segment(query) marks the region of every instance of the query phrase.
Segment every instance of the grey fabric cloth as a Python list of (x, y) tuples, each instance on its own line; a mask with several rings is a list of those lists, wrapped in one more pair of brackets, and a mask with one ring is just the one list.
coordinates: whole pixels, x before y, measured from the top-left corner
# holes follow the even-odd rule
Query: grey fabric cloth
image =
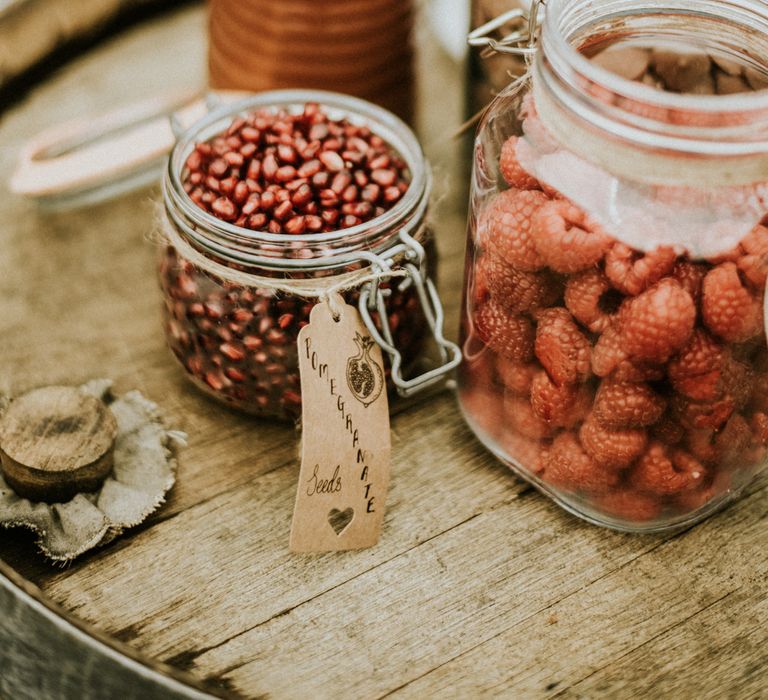
[(28, 527), (38, 533), (38, 546), (49, 559), (66, 562), (92, 548), (109, 542), (126, 529), (138, 525), (165, 501), (165, 495), (174, 484), (178, 450), (186, 444), (186, 435), (182, 432), (165, 429), (158, 406), (136, 390), (119, 397), (111, 397), (109, 380), (93, 380), (81, 388), (107, 401), (115, 416), (118, 427), (114, 457), (114, 468), (98, 492), (91, 494), (78, 494), (71, 501), (61, 504), (33, 503), (16, 495), (0, 475), (0, 527)]

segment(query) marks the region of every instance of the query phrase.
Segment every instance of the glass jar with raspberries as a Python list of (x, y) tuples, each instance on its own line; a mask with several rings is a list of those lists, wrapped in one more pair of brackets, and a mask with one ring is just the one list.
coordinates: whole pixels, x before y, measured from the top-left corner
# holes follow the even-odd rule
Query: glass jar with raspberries
[(425, 316), (420, 299), (436, 268), (435, 247), (426, 221), (430, 184), (429, 168), (413, 132), (390, 112), (361, 100), (329, 92), (292, 90), (266, 93), (215, 109), (180, 138), (172, 152), (163, 180), (164, 208), (161, 224), (160, 282), (164, 296), (164, 323), (169, 346), (195, 384), (234, 407), (259, 415), (290, 419), (300, 416), (301, 401), (296, 342), (299, 330), (308, 323), (312, 306), (333, 291), (340, 292), (348, 303), (357, 303), (363, 289), (373, 309), (366, 316), (392, 356), (398, 354), (393, 381), (408, 388), (412, 385), (398, 373), (418, 359), (432, 313)]
[(571, 512), (594, 523), (629, 531), (659, 531), (691, 524), (735, 497), (765, 466), (768, 437), (768, 351), (764, 326), (764, 302), (768, 260), (768, 47), (768, 5), (757, 0), (733, 3), (666, 0), (652, 4), (627, 0), (548, 1), (540, 32), (517, 49), (532, 57), (528, 75), (496, 98), (483, 118), (475, 141), (462, 336), (464, 358), (459, 377), (459, 401), (468, 423), (487, 447), (519, 474)]

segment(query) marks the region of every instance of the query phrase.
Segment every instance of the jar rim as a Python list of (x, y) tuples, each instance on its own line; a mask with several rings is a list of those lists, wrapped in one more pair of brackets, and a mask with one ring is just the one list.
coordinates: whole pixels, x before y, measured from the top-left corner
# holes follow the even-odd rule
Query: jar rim
[[(761, 0), (677, 0), (595, 0), (587, 1), (549, 0), (541, 34), (541, 46), (533, 65), (533, 93), (540, 118), (557, 138), (586, 160), (632, 180), (665, 184), (750, 185), (768, 180), (768, 89), (739, 95), (702, 96), (667, 92), (617, 75), (595, 64), (579, 51), (591, 41), (627, 38), (638, 44), (644, 39), (663, 44), (684, 42), (704, 52), (737, 58), (746, 66), (768, 72), (761, 56), (768, 55), (768, 6)], [(752, 35), (754, 42), (744, 41)]]
[[(542, 41), (555, 40), (547, 42), (547, 49), (561, 56), (582, 76), (618, 94), (639, 93), (650, 103), (663, 107), (716, 113), (761, 110), (768, 109), (768, 89), (724, 95), (703, 95), (665, 91), (623, 77), (603, 67), (584, 56), (573, 44), (561, 29), (562, 12), (573, 4), (572, 0), (547, 0), (542, 33)], [(663, 2), (646, 3), (642, 9), (664, 13), (673, 13), (724, 18), (723, 12), (730, 7), (734, 10), (746, 12), (762, 9), (765, 23), (768, 28), (768, 6), (759, 0), (697, 0), (695, 9), (691, 9), (689, 0), (667, 0)], [(621, 11), (622, 0), (607, 0), (604, 4), (606, 17)]]
[[(271, 250), (321, 247), (348, 242), (353, 245), (343, 248), (341, 255), (372, 246), (387, 239), (398, 225), (419, 212), (421, 203), (429, 195), (431, 180), (428, 164), (420, 144), (411, 128), (394, 114), (379, 106), (358, 98), (335, 92), (311, 89), (288, 89), (262, 92), (215, 108), (188, 128), (177, 140), (167, 161), (163, 179), (163, 194), (166, 207), (182, 214), (194, 232), (209, 240), (211, 234), (220, 242), (214, 247), (217, 254), (224, 254), (221, 244), (238, 243), (256, 250), (265, 245)], [(210, 138), (221, 132), (220, 124), (225, 124), (238, 114), (264, 108), (295, 110), (304, 108), (306, 103), (318, 103), (332, 114), (369, 127), (373, 133), (385, 140), (406, 162), (411, 178), (405, 194), (394, 206), (375, 218), (352, 227), (328, 232), (295, 234), (285, 234), (252, 230), (223, 221), (199, 207), (183, 189), (182, 174), (185, 163), (196, 142)], [(290, 259), (247, 255), (248, 262), (291, 263)], [(311, 260), (295, 260), (296, 264), (310, 265)], [(242, 256), (234, 256), (237, 262), (243, 261)], [(325, 259), (338, 257), (326, 254)]]

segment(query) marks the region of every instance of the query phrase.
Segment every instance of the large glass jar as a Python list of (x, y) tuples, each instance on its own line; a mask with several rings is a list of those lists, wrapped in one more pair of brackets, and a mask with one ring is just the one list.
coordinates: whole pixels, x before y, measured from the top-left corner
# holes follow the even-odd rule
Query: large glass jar
[(704, 54), (745, 85), (762, 86), (768, 73), (768, 5), (756, 0), (725, 2), (662, 0), (651, 4), (632, 0), (550, 1), (528, 79), (493, 102), (480, 125), (474, 149), (462, 337), (465, 358), (459, 376), (459, 403), (473, 431), (499, 458), (566, 509), (594, 523), (631, 531), (662, 530), (695, 522), (734, 497), (765, 466), (768, 435), (768, 369), (763, 304), (768, 261), (768, 98), (768, 90), (728, 94), (679, 94), (616, 75), (589, 58), (598, 46), (664, 50), (690, 66), (689, 55)]
[[(161, 229), (160, 280), (164, 298), (164, 323), (168, 344), (192, 381), (199, 387), (232, 406), (254, 414), (288, 419), (299, 416), (301, 404), (296, 342), (299, 330), (307, 324), (312, 306), (331, 291), (340, 291), (349, 303), (357, 303), (363, 290), (373, 309), (366, 314), (394, 363), (395, 380), (407, 390), (419, 381), (400, 377), (400, 367), (410, 367), (419, 357), (432, 314), (426, 320), (421, 299), (425, 288), (434, 289), (427, 276), (436, 273), (436, 250), (426, 222), (431, 177), (421, 149), (412, 131), (394, 115), (370, 103), (336, 93), (292, 90), (268, 92), (215, 110), (181, 136), (172, 152), (163, 180), (164, 206)], [(263, 108), (300, 114), (307, 104), (320, 104), (330, 116), (364, 126), (387, 143), (404, 160), (409, 175), (408, 188), (394, 206), (374, 218), (344, 230), (290, 234), (250, 230), (222, 220), (197, 205), (184, 188), (185, 169), (196, 144), (204, 143), (225, 132), (235, 118)], [(389, 268), (398, 268), (396, 280), (388, 277)]]

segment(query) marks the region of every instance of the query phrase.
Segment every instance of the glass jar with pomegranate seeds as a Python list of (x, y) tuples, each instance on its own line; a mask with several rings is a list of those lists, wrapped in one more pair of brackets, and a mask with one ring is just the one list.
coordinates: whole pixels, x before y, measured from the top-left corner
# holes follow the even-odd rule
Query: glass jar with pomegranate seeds
[[(164, 203), (160, 272), (167, 343), (193, 382), (215, 397), (235, 407), (257, 415), (291, 419), (300, 415), (301, 402), (296, 343), (299, 330), (308, 323), (312, 306), (333, 292), (341, 292), (347, 302), (358, 304), (364, 321), (389, 358), (387, 380), (403, 394), (433, 381), (458, 363), (458, 349), (441, 339), (442, 314), (430, 275), (435, 275), (436, 251), (426, 220), (431, 178), (424, 156), (412, 131), (390, 112), (359, 99), (323, 91), (284, 90), (265, 93), (216, 109), (181, 136), (172, 152), (163, 180)], [(430, 327), (450, 362), (419, 376), (404, 379), (400, 370), (415, 365)]]
[(549, 1), (536, 48), (530, 40), (521, 50), (533, 56), (528, 76), (495, 100), (484, 117), (475, 142), (462, 329), (463, 362), (459, 380), (459, 403), (473, 431), (499, 458), (566, 509), (594, 523), (629, 531), (659, 531), (688, 524), (708, 515), (736, 495), (765, 467), (768, 438), (768, 355), (764, 325), (764, 300), (768, 255), (768, 90), (768, 5), (756, 0), (725, 2), (665, 0), (651, 4), (632, 0)]

